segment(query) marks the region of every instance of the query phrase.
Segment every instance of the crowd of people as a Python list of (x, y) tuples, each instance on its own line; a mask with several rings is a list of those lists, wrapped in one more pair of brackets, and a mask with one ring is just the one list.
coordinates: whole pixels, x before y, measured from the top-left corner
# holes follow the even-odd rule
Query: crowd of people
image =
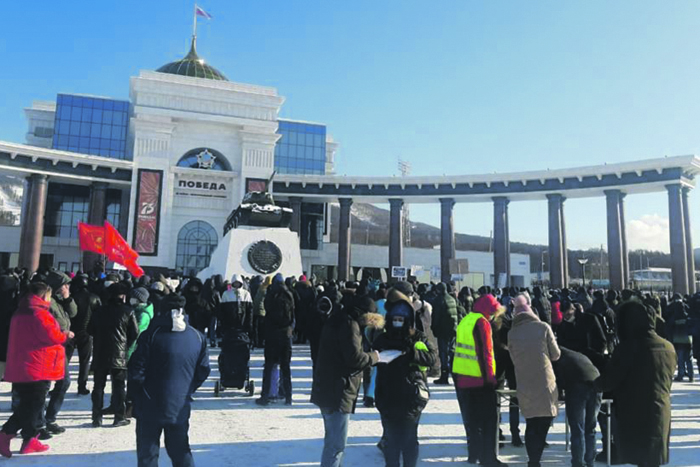
[[(505, 467), (496, 454), (498, 443), (505, 443), (498, 407), (499, 390), (511, 389), (508, 426), (513, 447), (525, 446), (530, 467), (539, 466), (554, 418), (563, 401), (571, 434), (572, 467), (587, 467), (610, 454), (614, 461), (652, 467), (668, 463), (671, 414), (670, 393), (672, 380), (694, 379), (692, 357), (700, 358), (700, 295), (665, 297), (625, 289), (621, 293), (580, 288), (558, 290), (481, 287), (478, 291), (448, 283), (424, 284), (404, 280), (388, 284), (369, 278), (358, 282), (274, 276), (189, 278), (175, 274), (135, 277), (124, 272), (91, 276), (50, 270), (32, 274), (16, 269), (0, 276), (0, 358), (5, 381), (12, 383), (12, 415), (0, 431), (0, 455), (11, 457), (10, 443), (21, 430), (23, 454), (48, 450), (43, 441), (66, 431), (56, 420), (71, 382), (68, 366), (76, 349), (79, 363), (77, 395), (92, 397), (92, 426), (101, 428), (105, 416), (113, 416), (113, 426), (125, 426), (135, 417), (139, 466), (157, 466), (161, 433), (173, 465), (195, 465), (187, 439), (192, 395), (210, 374), (208, 348), (221, 346), (230, 333), (245, 333), (253, 347), (265, 349), (262, 388), (257, 404), (264, 407), (278, 399), (293, 404), (292, 345), (309, 343), (313, 368), (312, 402), (320, 408), (325, 432), (321, 466), (342, 466), (350, 418), (358, 403), (378, 409), (384, 433), (378, 443), (388, 467), (415, 466), (419, 457), (418, 429), (421, 416), (430, 399), (429, 375), (434, 385), (453, 385), (464, 425), (469, 463)], [(603, 436), (603, 452), (596, 453), (596, 425), (603, 431), (611, 419), (612, 443)], [(611, 416), (601, 415), (602, 398), (613, 399)], [(109, 404), (104, 407), (104, 390), (109, 376), (112, 388)], [(520, 415), (525, 419), (524, 442), (520, 434)], [(87, 386), (90, 371), (94, 375), (91, 393)]]

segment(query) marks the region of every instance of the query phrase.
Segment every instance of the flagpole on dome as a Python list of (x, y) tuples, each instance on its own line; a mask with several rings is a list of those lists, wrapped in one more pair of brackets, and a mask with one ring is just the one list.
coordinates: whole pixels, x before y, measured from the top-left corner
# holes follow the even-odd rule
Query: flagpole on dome
[(196, 40), (197, 19), (197, 5), (195, 2), (194, 6), (193, 15), (193, 40)]

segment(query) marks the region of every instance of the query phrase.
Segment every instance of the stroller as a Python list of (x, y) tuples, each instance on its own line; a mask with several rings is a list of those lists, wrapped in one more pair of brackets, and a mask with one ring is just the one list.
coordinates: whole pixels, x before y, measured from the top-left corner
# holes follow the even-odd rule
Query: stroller
[(220, 381), (215, 381), (214, 394), (217, 398), (223, 390), (227, 388), (245, 389), (249, 397), (254, 394), (255, 384), (250, 378), (250, 373), (249, 364), (252, 344), (247, 334), (243, 331), (234, 329), (227, 332), (221, 344), (221, 352), (218, 358), (220, 377)]

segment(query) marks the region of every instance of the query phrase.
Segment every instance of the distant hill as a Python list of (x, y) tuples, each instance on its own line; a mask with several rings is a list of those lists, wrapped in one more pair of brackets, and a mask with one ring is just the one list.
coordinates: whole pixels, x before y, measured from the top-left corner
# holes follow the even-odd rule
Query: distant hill
[[(352, 204), (352, 224), (351, 243), (356, 244), (366, 244), (388, 246), (389, 240), (389, 211), (369, 204)], [(586, 269), (587, 278), (598, 278), (601, 274), (601, 258), (602, 260), (602, 278), (607, 278), (607, 251), (598, 249), (589, 250), (569, 250), (569, 273), (572, 278), (581, 278), (581, 268), (576, 258), (588, 258)], [(422, 248), (433, 248), (440, 245), (440, 228), (422, 222), (411, 222), (411, 247)], [(670, 255), (664, 253), (641, 250), (629, 251), (630, 270), (645, 268), (649, 265), (653, 267), (671, 267)], [(542, 259), (547, 263), (546, 245), (511, 242), (511, 252), (530, 255), (531, 272), (539, 272)], [(483, 236), (455, 233), (456, 250), (491, 251), (491, 239)], [(339, 208), (338, 204), (331, 204), (331, 242), (338, 242)], [(700, 247), (696, 251), (696, 269), (700, 254)], [(545, 264), (544, 271), (548, 270), (549, 265)]]

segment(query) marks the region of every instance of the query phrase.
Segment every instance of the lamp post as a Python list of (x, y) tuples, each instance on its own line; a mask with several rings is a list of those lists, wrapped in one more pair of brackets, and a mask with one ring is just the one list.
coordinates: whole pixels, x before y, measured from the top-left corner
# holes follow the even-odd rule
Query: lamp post
[(578, 258), (577, 260), (580, 265), (581, 265), (582, 271), (582, 281), (584, 289), (586, 288), (585, 277), (585, 266), (588, 262), (588, 258)]

